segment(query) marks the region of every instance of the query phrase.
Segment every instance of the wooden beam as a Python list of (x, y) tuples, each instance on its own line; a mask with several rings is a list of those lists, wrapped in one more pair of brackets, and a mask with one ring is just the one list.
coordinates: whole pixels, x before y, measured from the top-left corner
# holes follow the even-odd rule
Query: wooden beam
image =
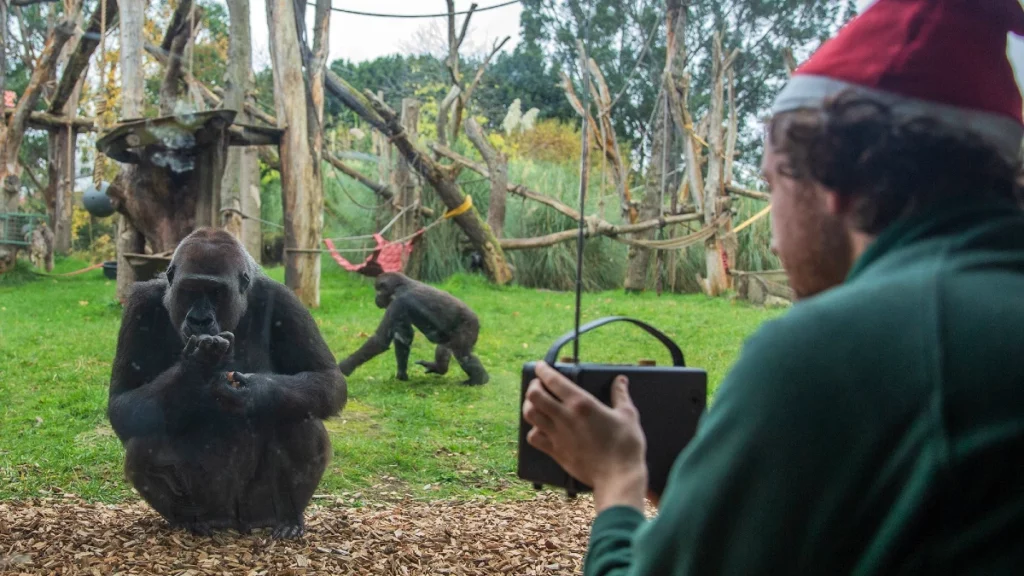
[(728, 183), (725, 187), (727, 193), (768, 202), (772, 201), (770, 194), (742, 188)]
[[(77, 131), (93, 132), (97, 130), (94, 119), (85, 117), (78, 117), (71, 119), (64, 116), (52, 114), (48, 112), (41, 112), (38, 111), (30, 113), (27, 124), (29, 128), (44, 130), (63, 128), (67, 127), (69, 123)], [(5, 121), (9, 121), (14, 112), (14, 108), (6, 108), (5, 115)]]
[[(588, 225), (584, 231), (584, 237), (589, 238), (599, 236), (615, 237), (620, 235), (633, 233), (685, 222), (699, 221), (703, 216), (695, 213), (667, 217), (631, 224), (618, 226), (607, 223), (594, 218), (588, 218)], [(553, 246), (559, 243), (577, 239), (579, 232), (576, 228), (539, 237), (529, 238), (501, 239), (501, 246), (503, 250), (521, 250)]]

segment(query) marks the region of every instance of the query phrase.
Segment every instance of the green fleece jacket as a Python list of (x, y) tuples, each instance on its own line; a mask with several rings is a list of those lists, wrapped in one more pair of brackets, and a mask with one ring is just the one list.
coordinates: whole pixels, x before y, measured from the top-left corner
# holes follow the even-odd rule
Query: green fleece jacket
[(633, 507), (605, 509), (594, 521), (585, 566), (587, 576), (651, 575), (936, 574), (1024, 574), (1024, 213), (1014, 205), (973, 203), (915, 217), (886, 229), (859, 259), (843, 285), (793, 306), (782, 318), (765, 323), (744, 345), (738, 360), (717, 391), (714, 403), (703, 417), (696, 436), (676, 462), (657, 517), (649, 522)]

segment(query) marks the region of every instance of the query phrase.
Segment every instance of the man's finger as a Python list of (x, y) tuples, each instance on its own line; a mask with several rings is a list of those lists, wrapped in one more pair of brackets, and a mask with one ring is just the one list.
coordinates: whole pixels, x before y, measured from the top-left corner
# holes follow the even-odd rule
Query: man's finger
[(611, 406), (614, 408), (618, 408), (626, 406), (631, 406), (632, 402), (628, 390), (628, 379), (624, 376), (620, 375), (614, 380), (611, 392)]
[(527, 435), (527, 442), (532, 446), (550, 456), (553, 456), (553, 444), (549, 436), (537, 428), (532, 428)]
[(523, 416), (526, 421), (536, 428), (549, 432), (553, 430), (554, 424), (551, 418), (539, 410), (531, 400), (528, 399), (523, 402)]
[(526, 400), (532, 404), (536, 411), (542, 414), (550, 420), (557, 420), (564, 419), (568, 417), (565, 406), (554, 397), (551, 394), (539, 380), (534, 379), (527, 388), (526, 395)]
[(537, 363), (535, 370), (538, 377), (544, 383), (554, 396), (564, 403), (568, 401), (572, 397), (590, 394), (584, 390), (546, 363), (542, 361)]

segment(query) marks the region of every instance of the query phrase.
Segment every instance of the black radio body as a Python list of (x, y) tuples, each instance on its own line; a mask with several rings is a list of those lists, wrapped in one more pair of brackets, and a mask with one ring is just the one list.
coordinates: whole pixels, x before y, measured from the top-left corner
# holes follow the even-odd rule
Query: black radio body
[[(663, 492), (673, 465), (679, 455), (695, 434), (698, 422), (706, 407), (707, 387), (707, 374), (704, 370), (686, 367), (682, 353), (676, 344), (656, 329), (642, 322), (624, 317), (607, 317), (592, 322), (560, 338), (549, 351), (544, 361), (607, 405), (611, 404), (611, 386), (616, 376), (623, 375), (629, 379), (630, 396), (637, 409), (647, 442), (647, 460), (650, 492), (658, 496)], [(557, 362), (558, 353), (563, 346), (581, 334), (602, 325), (617, 321), (625, 321), (639, 326), (664, 343), (672, 355), (673, 367)], [(570, 496), (592, 489), (571, 476), (550, 457), (527, 443), (526, 437), (531, 427), (522, 416), (522, 406), (528, 386), (535, 377), (535, 361), (523, 365), (520, 401), (520, 425), (517, 474), (520, 478), (531, 482), (538, 488), (547, 485), (564, 488)]]

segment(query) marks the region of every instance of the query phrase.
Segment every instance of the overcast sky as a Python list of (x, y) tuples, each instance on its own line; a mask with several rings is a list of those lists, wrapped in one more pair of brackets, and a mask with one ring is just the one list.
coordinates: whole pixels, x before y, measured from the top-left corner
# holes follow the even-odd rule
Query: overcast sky
[[(446, 18), (397, 19), (362, 16), (334, 12), (330, 22), (330, 50), (329, 61), (342, 58), (357, 62), (395, 53), (406, 53), (410, 46), (420, 45), (417, 36), (433, 25), (440, 34), (442, 41), (446, 36)], [(519, 40), (519, 19), (522, 6), (514, 4), (506, 7), (474, 14), (464, 47), (463, 53), (487, 49), (493, 41), (507, 35), (512, 37), (503, 49), (511, 50)], [(443, 13), (447, 10), (445, 0), (333, 0), (334, 6), (357, 11), (396, 14), (420, 14)], [(254, 64), (257, 70), (269, 65), (268, 36), (265, 0), (250, 0), (252, 34), (254, 49)], [(1008, 52), (1020, 82), (1024, 87), (1024, 40), (1011, 35)], [(463, 11), (468, 9), (473, 0), (455, 0), (456, 11)], [(476, 0), (480, 8), (503, 3), (505, 0)], [(857, 0), (861, 10), (876, 0)], [(312, 6), (307, 11), (309, 34), (312, 26)]]
[[(416, 33), (433, 25), (446, 37), (447, 18), (398, 19), (363, 16), (334, 12), (330, 20), (329, 61), (342, 58), (357, 62), (395, 53), (405, 53), (407, 45), (416, 43)], [(494, 40), (512, 36), (503, 49), (510, 51), (518, 41), (521, 5), (514, 5), (474, 14), (464, 45), (464, 52), (489, 47)], [(334, 6), (356, 11), (395, 14), (434, 14), (447, 13), (446, 0), (333, 0)], [(258, 69), (269, 63), (268, 34), (265, 0), (250, 0), (254, 66)], [(473, 0), (455, 0), (456, 11), (467, 11)], [(506, 0), (476, 0), (479, 9), (502, 3)], [(311, 43), (313, 10), (311, 5), (307, 10), (308, 32)], [(465, 16), (458, 16), (459, 26)]]

